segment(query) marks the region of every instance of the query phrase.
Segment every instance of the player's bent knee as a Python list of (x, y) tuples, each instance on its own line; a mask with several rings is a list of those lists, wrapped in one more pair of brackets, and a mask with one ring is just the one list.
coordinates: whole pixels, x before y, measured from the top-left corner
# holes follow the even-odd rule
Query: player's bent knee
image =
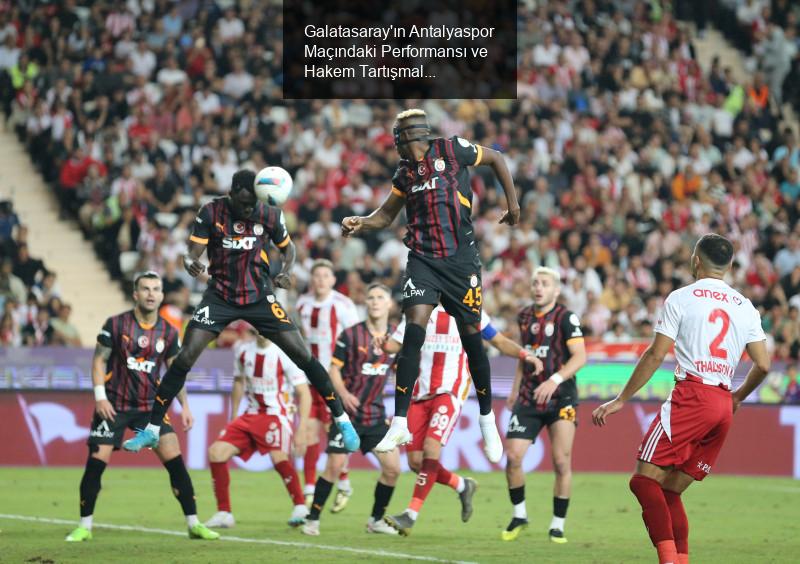
[(209, 461), (214, 463), (227, 462), (228, 458), (226, 450), (226, 443), (220, 441), (216, 441), (209, 447), (208, 451)]
[(507, 454), (507, 467), (512, 469), (516, 469), (522, 467), (522, 461), (524, 457), (524, 452), (508, 451)]

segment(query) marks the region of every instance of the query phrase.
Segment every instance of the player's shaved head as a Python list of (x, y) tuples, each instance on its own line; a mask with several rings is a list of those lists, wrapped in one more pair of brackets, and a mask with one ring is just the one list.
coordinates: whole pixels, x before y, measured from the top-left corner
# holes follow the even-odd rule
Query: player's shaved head
[(734, 249), (732, 242), (719, 234), (705, 234), (697, 243), (695, 249), (696, 254), (708, 269), (726, 271), (733, 259)]
[(248, 219), (254, 210), (257, 202), (255, 194), (255, 172), (245, 169), (241, 169), (234, 174), (232, 181), (229, 199), (234, 215), (237, 219)]
[(427, 115), (424, 110), (415, 108), (406, 110), (399, 113), (396, 117), (393, 128), (393, 132), (395, 145), (402, 158), (410, 159), (412, 155), (409, 145), (416, 142), (427, 143), (431, 132), (430, 126), (428, 122)]
[(256, 175), (253, 171), (245, 169), (241, 169), (234, 174), (232, 180), (231, 191), (235, 193), (244, 190), (250, 192), (255, 196), (255, 179)]

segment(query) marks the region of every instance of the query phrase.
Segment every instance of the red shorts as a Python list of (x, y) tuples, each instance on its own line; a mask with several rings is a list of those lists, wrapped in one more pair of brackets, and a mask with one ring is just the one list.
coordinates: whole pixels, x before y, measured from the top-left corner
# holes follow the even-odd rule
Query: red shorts
[(312, 419), (316, 419), (320, 421), (324, 424), (329, 424), (332, 420), (331, 414), (324, 399), (318, 391), (312, 386), (310, 387), (312, 398), (312, 403), (309, 418)]
[(437, 395), (430, 399), (412, 402), (408, 414), (408, 428), (414, 438), (406, 450), (411, 451), (422, 451), (424, 441), (428, 436), (438, 441), (444, 446), (447, 442), (454, 429), (461, 410), (461, 402), (453, 395), (445, 393)]
[(637, 459), (660, 466), (673, 466), (697, 480), (701, 480), (710, 473), (730, 428), (733, 416), (732, 399), (730, 391), (716, 386), (686, 381), (682, 381), (677, 383), (670, 396), (662, 405), (660, 412), (652, 423), (639, 448)]
[(231, 421), (219, 435), (219, 440), (232, 444), (239, 450), (239, 457), (247, 461), (257, 449), (262, 454), (272, 451), (290, 452), (292, 433), (292, 426), (284, 416), (259, 413), (257, 414), (244, 414)]

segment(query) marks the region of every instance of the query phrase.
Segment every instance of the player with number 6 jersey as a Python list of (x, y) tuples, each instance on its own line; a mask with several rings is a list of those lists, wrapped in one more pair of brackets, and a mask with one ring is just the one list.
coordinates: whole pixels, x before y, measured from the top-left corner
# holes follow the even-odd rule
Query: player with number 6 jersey
[[(748, 299), (724, 282), (723, 278), (731, 266), (734, 250), (732, 242), (719, 235), (707, 234), (698, 241), (691, 259), (691, 266), (696, 282), (670, 293), (655, 327), (655, 339), (639, 361), (627, 384), (617, 398), (598, 407), (593, 414), (595, 425), (605, 425), (609, 416), (618, 411), (651, 377), (674, 344), (676, 361), (675, 386), (654, 420), (639, 447), (637, 467), (629, 486), (642, 507), (642, 516), (661, 563), (683, 563), (689, 560), (688, 521), (680, 495), (692, 482), (703, 480), (711, 471), (731, 426), (733, 416), (740, 404), (761, 382), (769, 371), (770, 363), (759, 313)], [(743, 383), (731, 393), (733, 375), (745, 349), (753, 363)]]

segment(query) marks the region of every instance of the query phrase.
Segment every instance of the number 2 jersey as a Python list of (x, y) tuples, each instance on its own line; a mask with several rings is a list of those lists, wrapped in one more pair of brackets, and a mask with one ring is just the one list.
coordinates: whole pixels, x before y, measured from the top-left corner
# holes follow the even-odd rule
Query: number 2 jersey
[(766, 339), (761, 323), (760, 315), (750, 301), (720, 279), (704, 278), (689, 285), (674, 291), (667, 298), (655, 326), (655, 331), (675, 340), (675, 354), (677, 365), (675, 371), (676, 380), (693, 380), (730, 389), (732, 376), (748, 343), (761, 341)]
[(305, 375), (276, 344), (271, 343), (265, 348), (260, 348), (255, 340), (238, 344), (235, 349), (234, 374), (245, 377), (245, 392), (248, 403), (247, 414), (265, 413), (271, 415), (287, 416), (289, 407), (292, 403), (293, 392), (295, 386), (307, 383)]
[(179, 332), (159, 315), (152, 326), (140, 324), (136, 318), (133, 309), (107, 319), (97, 338), (99, 345), (112, 349), (107, 363), (105, 380), (106, 396), (116, 411), (151, 411), (161, 372), (167, 360), (176, 356), (180, 347)]
[(440, 258), (455, 255), (459, 250), (471, 246), (477, 254), (471, 216), (472, 196), (468, 166), (477, 166), (481, 163), (483, 148), (459, 137), (431, 139), (430, 146), (423, 159), (415, 163), (407, 160), (401, 161), (392, 179), (392, 192), (405, 199), (405, 205), (408, 227), (404, 242), (411, 251), (429, 258)]
[(245, 305), (257, 302), (264, 298), (271, 287), (267, 249), (271, 240), (278, 248), (285, 248), (291, 241), (281, 209), (258, 202), (248, 220), (235, 219), (227, 197), (220, 197), (201, 207), (196, 217), (190, 241), (207, 246), (210, 280), (209, 285), (224, 301), (236, 305)]

